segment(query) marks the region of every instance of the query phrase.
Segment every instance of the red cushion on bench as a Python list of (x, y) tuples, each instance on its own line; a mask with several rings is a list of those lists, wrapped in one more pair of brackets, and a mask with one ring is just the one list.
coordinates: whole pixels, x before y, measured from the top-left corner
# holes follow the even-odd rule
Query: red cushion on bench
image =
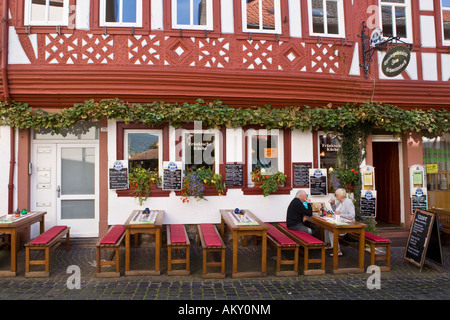
[(100, 242), (102, 244), (115, 244), (125, 232), (125, 227), (124, 229), (123, 225), (114, 225), (110, 230)]
[(320, 240), (307, 233), (302, 231), (292, 230), (288, 229), (286, 223), (279, 223), (280, 226), (296, 236), (309, 244), (323, 244), (323, 241)]
[(43, 245), (47, 244), (53, 240), (58, 234), (67, 228), (67, 226), (54, 226), (33, 240), (32, 240), (30, 244), (34, 245), (38, 245), (42, 244)]
[(217, 233), (216, 230), (215, 226), (212, 224), (201, 224), (200, 226), (201, 230), (206, 246), (222, 247), (222, 243), (220, 238)]
[(296, 242), (283, 233), (277, 229), (272, 225), (268, 223), (265, 224), (269, 227), (268, 231), (268, 235), (269, 235), (273, 238), (281, 245), (288, 245), (286, 246), (292, 245), (296, 245)]
[(170, 229), (171, 243), (186, 243), (186, 236), (185, 232), (184, 225), (180, 224), (172, 224), (171, 226), (170, 224)]
[(367, 232), (365, 232), (365, 238), (367, 238), (369, 240), (376, 242), (389, 242), (390, 240), (374, 234)]

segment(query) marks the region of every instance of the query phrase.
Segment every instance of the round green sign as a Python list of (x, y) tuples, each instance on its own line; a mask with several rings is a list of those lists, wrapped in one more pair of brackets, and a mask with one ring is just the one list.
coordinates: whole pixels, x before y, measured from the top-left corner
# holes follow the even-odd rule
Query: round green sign
[(382, 65), (382, 71), (385, 76), (390, 77), (394, 77), (400, 74), (406, 69), (409, 64), (411, 56), (410, 50), (405, 46), (396, 46), (387, 52), (383, 60)]

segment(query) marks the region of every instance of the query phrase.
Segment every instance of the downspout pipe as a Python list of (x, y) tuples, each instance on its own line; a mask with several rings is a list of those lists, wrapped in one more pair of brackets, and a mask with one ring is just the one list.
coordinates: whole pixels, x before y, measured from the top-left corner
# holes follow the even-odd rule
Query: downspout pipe
[[(6, 102), (10, 102), (10, 97), (8, 77), (7, 69), (8, 63), (8, 54), (9, 22), (9, 16), (8, 12), (9, 8), (9, 0), (3, 0), (2, 21), (2, 56), (1, 71), (3, 87), (4, 96)], [(8, 213), (13, 213), (14, 195), (14, 172), (16, 160), (15, 157), (15, 129), (11, 126), (10, 133), (10, 170), (8, 188)]]

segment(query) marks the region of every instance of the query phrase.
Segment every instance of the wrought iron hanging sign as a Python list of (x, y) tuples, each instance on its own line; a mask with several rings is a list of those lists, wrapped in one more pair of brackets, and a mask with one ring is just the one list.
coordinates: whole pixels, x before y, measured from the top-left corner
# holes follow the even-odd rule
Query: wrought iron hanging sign
[(394, 77), (398, 75), (406, 69), (409, 63), (411, 55), (410, 51), (413, 49), (413, 45), (405, 43), (399, 36), (383, 37), (383, 32), (379, 29), (374, 29), (370, 36), (366, 33), (368, 28), (363, 20), (361, 35), (357, 35), (362, 39), (362, 63), (360, 65), (363, 69), (366, 78), (368, 78), (371, 63), (373, 62), (373, 57), (376, 51), (382, 51), (387, 49), (394, 44), (399, 43), (403, 43), (404, 45), (395, 46), (387, 52), (383, 61), (382, 68), (383, 74), (388, 77)]
[(388, 51), (385, 56), (382, 62), (382, 71), (385, 76), (390, 77), (394, 77), (400, 74), (407, 68), (410, 61), (411, 55), (410, 50), (406, 46), (400, 45), (402, 46), (397, 46)]

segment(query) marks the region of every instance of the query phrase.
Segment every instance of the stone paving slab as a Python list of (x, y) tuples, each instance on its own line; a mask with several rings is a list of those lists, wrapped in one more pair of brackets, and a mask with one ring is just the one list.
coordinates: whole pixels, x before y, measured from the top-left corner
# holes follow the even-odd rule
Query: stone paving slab
[[(370, 274), (347, 274), (335, 275), (331, 273), (331, 256), (326, 258), (327, 274), (319, 276), (302, 276), (303, 257), (300, 257), (300, 271), (298, 276), (282, 278), (275, 276), (275, 250), (269, 246), (267, 265), (268, 269), (267, 277), (261, 278), (237, 279), (231, 278), (231, 245), (228, 245), (226, 253), (226, 278), (218, 280), (204, 280), (201, 276), (201, 250), (192, 238), (191, 245), (191, 276), (170, 276), (166, 275), (167, 251), (165, 247), (161, 250), (161, 266), (162, 274), (158, 276), (124, 276), (124, 248), (120, 248), (121, 262), (121, 277), (108, 279), (97, 278), (95, 265), (96, 253), (95, 247), (84, 246), (80, 247), (73, 246), (69, 252), (60, 247), (52, 252), (50, 278), (24, 278), (25, 251), (21, 250), (18, 255), (18, 276), (10, 278), (0, 278), (0, 300), (112, 300), (135, 301), (139, 300), (174, 301), (258, 301), (264, 300), (279, 301), (314, 300), (318, 301), (367, 300), (450, 300), (450, 245), (443, 243), (444, 268), (427, 261), (422, 270), (403, 259), (404, 247), (394, 247), (391, 251), (392, 259), (390, 272), (381, 272), (380, 289), (369, 289), (367, 285)], [(260, 268), (260, 246), (254, 246), (250, 240), (248, 247), (241, 247), (239, 253), (239, 264), (240, 270)], [(144, 242), (140, 248), (133, 248), (132, 266), (140, 268), (145, 265), (153, 267), (154, 246)], [(343, 266), (351, 265), (357, 261), (357, 251), (350, 247), (342, 247), (345, 256), (339, 259)], [(0, 251), (0, 270), (7, 270), (9, 265), (9, 251), (5, 249)], [(68, 272), (68, 266), (80, 267), (79, 288), (72, 288), (77, 282), (72, 279), (74, 272)], [(366, 269), (369, 262), (366, 255)]]

